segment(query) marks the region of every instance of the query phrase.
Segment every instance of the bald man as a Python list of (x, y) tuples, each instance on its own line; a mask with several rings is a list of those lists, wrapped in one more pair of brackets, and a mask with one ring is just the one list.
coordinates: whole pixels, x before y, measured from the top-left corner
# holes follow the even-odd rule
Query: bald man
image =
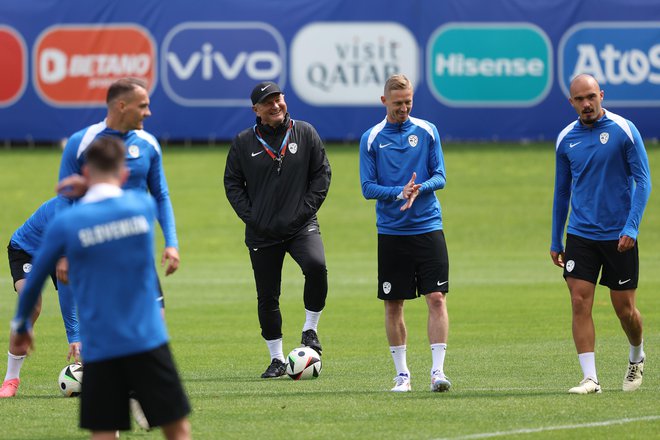
[[(569, 101), (579, 116), (561, 131), (556, 142), (556, 173), (550, 255), (554, 264), (561, 268), (571, 297), (572, 311), (572, 333), (584, 379), (568, 392), (574, 394), (601, 393), (601, 386), (596, 373), (595, 352), (595, 331), (592, 314), (596, 283), (609, 287), (611, 302), (630, 344), (628, 368), (623, 381), (623, 391), (636, 391), (642, 383), (645, 356), (643, 346), (642, 317), (636, 306), (636, 293), (639, 271), (638, 244), (637, 240), (641, 219), (651, 191), (651, 181), (647, 154), (640, 134), (632, 122), (602, 108), (604, 94), (595, 78), (586, 74), (579, 74), (571, 81)], [(567, 227), (566, 246), (563, 245), (563, 234), (571, 204)]]

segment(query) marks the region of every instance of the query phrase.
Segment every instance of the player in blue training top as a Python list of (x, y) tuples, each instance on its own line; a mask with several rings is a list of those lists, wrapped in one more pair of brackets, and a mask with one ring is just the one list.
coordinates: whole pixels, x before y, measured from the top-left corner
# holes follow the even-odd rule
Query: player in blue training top
[[(20, 296), (25, 284), (25, 280), (32, 267), (32, 260), (37, 251), (42, 244), (45, 229), (58, 213), (70, 207), (71, 201), (63, 196), (56, 196), (43, 203), (13, 234), (7, 247), (10, 269), (14, 283), (14, 289)], [(60, 307), (62, 314), (69, 344), (68, 359), (80, 360), (80, 341), (78, 331), (78, 323), (75, 311), (75, 305), (71, 296), (66, 290), (58, 287), (58, 281), (56, 275), (56, 265), (51, 268), (50, 274), (54, 285), (58, 290)], [(20, 383), (20, 372), (28, 351), (10, 346), (8, 352), (7, 370), (4, 381), (0, 390), (0, 399), (15, 396)], [(38, 319), (41, 309), (41, 297), (40, 295), (31, 318), (33, 323)], [(61, 267), (58, 265), (57, 271), (61, 271)]]
[(446, 182), (443, 155), (438, 131), (432, 123), (409, 116), (413, 103), (413, 86), (405, 75), (393, 75), (387, 80), (381, 100), (386, 108), (386, 118), (363, 134), (360, 144), (360, 172), (362, 192), (366, 199), (377, 199), (376, 207), (378, 238), (378, 298), (384, 300), (386, 333), (397, 374), (392, 391), (403, 392), (411, 390), (410, 375), (406, 359), (407, 332), (403, 312), (405, 300), (424, 295), (428, 306), (428, 336), (432, 353), (431, 391), (448, 391), (451, 385), (444, 373), (444, 363), (448, 333), (448, 316), (445, 296), (449, 292), (448, 257), (442, 223), (441, 210), (435, 191), (444, 188)]
[(117, 137), (100, 137), (92, 143), (86, 153), (86, 164), (82, 170), (91, 187), (79, 203), (57, 216), (47, 229), (42, 246), (35, 257), (32, 271), (28, 277), (12, 323), (11, 343), (26, 350), (32, 345), (31, 316), (45, 280), (56, 261), (64, 254), (68, 259), (72, 291), (77, 305), (85, 368), (81, 399), (80, 427), (91, 430), (93, 438), (115, 438), (115, 430), (130, 430), (129, 391), (136, 391), (150, 426), (161, 426), (166, 437), (179, 439), (190, 438), (190, 428), (187, 418), (190, 408), (169, 350), (167, 333), (157, 301), (158, 287), (152, 252), (156, 209), (153, 199), (145, 193), (137, 191), (123, 191), (120, 187), (128, 174), (124, 164), (125, 147)]
[[(156, 201), (158, 210), (158, 220), (164, 235), (165, 245), (161, 261), (161, 266), (167, 262), (166, 275), (175, 272), (179, 265), (178, 245), (174, 215), (162, 163), (161, 148), (155, 137), (143, 129), (143, 120), (151, 115), (149, 107), (150, 102), (145, 82), (134, 78), (122, 78), (112, 83), (107, 92), (107, 116), (105, 120), (72, 134), (66, 145), (62, 157), (59, 175), (60, 181), (73, 175), (80, 175), (82, 166), (85, 162), (85, 152), (93, 140), (102, 136), (112, 136), (120, 138), (126, 146), (126, 163), (130, 172), (128, 180), (124, 184), (123, 189), (138, 189), (150, 192)], [(66, 195), (78, 195), (84, 191), (84, 179), (67, 179), (65, 185), (73, 185), (74, 191), (62, 192)]]
[[(592, 308), (599, 274), (602, 270), (599, 284), (609, 287), (611, 301), (630, 344), (628, 369), (623, 381), (623, 391), (634, 391), (641, 385), (645, 356), (643, 346), (642, 318), (635, 301), (639, 267), (637, 236), (641, 219), (651, 191), (651, 183), (648, 159), (641, 136), (633, 123), (601, 107), (604, 94), (595, 78), (582, 73), (571, 81), (569, 101), (580, 117), (561, 131), (556, 142), (556, 175), (550, 255), (554, 264), (561, 267), (571, 296), (573, 337), (584, 377), (579, 385), (570, 389), (569, 393), (579, 394), (600, 393), (601, 389), (596, 373), (595, 358), (595, 331), (592, 315)], [(562, 240), (570, 203), (570, 209), (565, 250)]]

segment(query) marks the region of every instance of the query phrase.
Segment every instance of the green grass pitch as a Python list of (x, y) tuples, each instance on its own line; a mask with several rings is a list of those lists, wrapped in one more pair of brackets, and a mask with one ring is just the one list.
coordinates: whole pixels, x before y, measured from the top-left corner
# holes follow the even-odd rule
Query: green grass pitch
[[(192, 425), (195, 439), (379, 439), (504, 438), (547, 439), (658, 438), (660, 434), (660, 213), (658, 191), (652, 193), (640, 231), (641, 277), (637, 303), (644, 317), (647, 360), (645, 382), (640, 392), (624, 394), (620, 389), (627, 362), (628, 345), (612, 309), (606, 289), (598, 288), (594, 309), (597, 337), (597, 366), (603, 390), (602, 395), (572, 396), (565, 392), (582, 378), (571, 336), (569, 296), (559, 269), (551, 265), (549, 250), (554, 164), (554, 145), (446, 145), (447, 188), (439, 191), (451, 264), (449, 297), (450, 333), (445, 369), (454, 386), (448, 394), (429, 392), (430, 351), (426, 335), (426, 307), (422, 299), (407, 303), (408, 358), (414, 392), (403, 394), (388, 393), (395, 373), (387, 346), (383, 324), (383, 305), (376, 298), (376, 238), (374, 204), (360, 196), (357, 145), (327, 145), (327, 151), (334, 172), (329, 195), (319, 214), (328, 263), (330, 291), (318, 332), (324, 347), (322, 375), (315, 381), (262, 380), (258, 377), (270, 361), (259, 332), (253, 276), (243, 240), (243, 226), (226, 201), (222, 181), (227, 147), (165, 148), (164, 160), (177, 220), (182, 264), (177, 274), (162, 279), (167, 300), (166, 318), (177, 363), (193, 406)], [(0, 401), (0, 439), (80, 439), (89, 435), (77, 427), (77, 400), (60, 397), (55, 380), (65, 363), (67, 345), (54, 290), (47, 284), (42, 315), (36, 327), (36, 350), (25, 363), (18, 397)], [(0, 150), (0, 235), (7, 243), (11, 234), (41, 202), (52, 195), (59, 164), (59, 150)], [(294, 261), (286, 257), (283, 286), (284, 346), (286, 352), (298, 344), (303, 321), (302, 276)], [(8, 323), (15, 310), (15, 299), (7, 263), (0, 272), (0, 323)], [(660, 147), (647, 145), (654, 179), (660, 177)], [(160, 438), (160, 433), (135, 429), (121, 438), (143, 439)], [(7, 347), (8, 324), (0, 338), (0, 346)], [(0, 374), (5, 374), (4, 356), (0, 356)]]

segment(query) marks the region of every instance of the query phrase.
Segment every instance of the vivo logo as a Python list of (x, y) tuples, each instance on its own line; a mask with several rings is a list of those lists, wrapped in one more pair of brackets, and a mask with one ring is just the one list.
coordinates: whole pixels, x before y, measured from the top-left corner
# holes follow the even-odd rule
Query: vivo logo
[(186, 61), (182, 61), (176, 53), (167, 53), (167, 60), (170, 67), (178, 78), (184, 80), (190, 79), (198, 69), (203, 80), (212, 80), (216, 74), (228, 80), (234, 80), (244, 71), (249, 77), (255, 80), (265, 80), (276, 76), (281, 72), (282, 66), (281, 60), (278, 54), (270, 51), (240, 52), (232, 59), (228, 59), (221, 51), (214, 51), (213, 45), (208, 42), (202, 45), (201, 50), (192, 53)]
[(625, 22), (603, 23), (589, 22), (575, 25), (566, 32), (560, 41), (558, 57), (560, 84), (565, 95), (569, 96), (570, 80), (580, 73), (590, 74), (596, 78), (605, 92), (605, 105), (610, 106), (660, 106), (660, 40), (660, 22)]
[(180, 24), (169, 31), (163, 41), (161, 62), (162, 82), (165, 91), (171, 99), (181, 105), (194, 107), (207, 106), (250, 106), (249, 93), (256, 82), (268, 80), (273, 81), (284, 87), (286, 53), (284, 41), (280, 34), (268, 24), (255, 22), (235, 23), (209, 22), (188, 22)]

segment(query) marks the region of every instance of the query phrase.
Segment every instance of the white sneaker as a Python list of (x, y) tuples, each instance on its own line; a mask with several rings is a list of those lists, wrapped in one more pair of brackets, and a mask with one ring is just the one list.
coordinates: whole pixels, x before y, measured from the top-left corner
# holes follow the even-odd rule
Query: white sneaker
[(636, 390), (641, 386), (643, 378), (643, 374), (644, 364), (645, 359), (643, 358), (640, 362), (634, 363), (629, 363), (627, 373), (624, 378), (623, 383), (622, 389), (627, 392)]
[(431, 377), (431, 383), (430, 390), (436, 392), (444, 392), (448, 391), (451, 387), (451, 383), (447, 377), (441, 372), (436, 370), (432, 372)]
[(598, 382), (596, 382), (592, 377), (588, 377), (583, 379), (578, 386), (569, 389), (567, 393), (574, 394), (582, 394), (601, 393), (601, 388)]
[(407, 392), (411, 391), (410, 375), (403, 373), (401, 373), (394, 378), (395, 386), (390, 391), (397, 392)]
[(139, 427), (145, 430), (150, 430), (150, 426), (148, 421), (143, 411), (141, 406), (138, 401), (134, 398), (129, 398), (129, 404), (131, 412), (135, 421)]

